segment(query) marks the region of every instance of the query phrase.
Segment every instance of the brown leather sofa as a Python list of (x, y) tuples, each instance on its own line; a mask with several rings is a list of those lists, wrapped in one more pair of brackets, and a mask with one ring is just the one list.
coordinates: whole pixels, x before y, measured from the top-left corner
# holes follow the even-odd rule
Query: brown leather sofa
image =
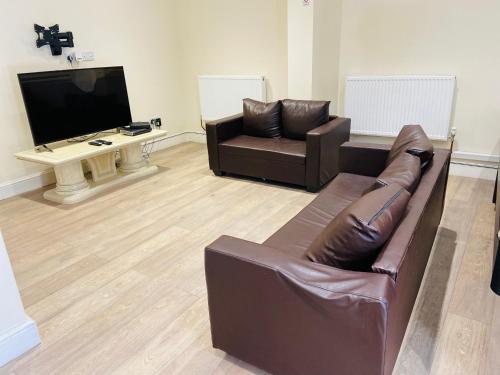
[(309, 261), (304, 254), (312, 242), (338, 213), (365, 193), (385, 168), (390, 147), (370, 144), (347, 143), (340, 147), (340, 173), (318, 196), (315, 200), (263, 243), (259, 244), (224, 235), (205, 248), (205, 265), (213, 346), (229, 354), (274, 374), (299, 375), (388, 375), (392, 372), (419, 289), (443, 210), (450, 154), (448, 150), (435, 150), (433, 159), (426, 167), (418, 184), (408, 203), (406, 213), (370, 268), (365, 272), (345, 270)]
[(491, 284), (491, 288), (496, 294), (500, 296), (500, 182), (500, 175), (499, 170), (497, 170), (497, 175), (496, 179), (493, 199), (493, 203), (495, 203), (496, 216), (495, 225), (494, 238), (494, 242), (493, 255), (494, 253)]
[(297, 185), (306, 186), (308, 191), (316, 191), (338, 174), (338, 151), (341, 144), (349, 140), (350, 128), (350, 119), (331, 116), (328, 122), (307, 132), (305, 140), (289, 138), (285, 135), (275, 138), (268, 138), (249, 135), (243, 133), (243, 114), (238, 115), (206, 123), (206, 130), (210, 169), (217, 175), (231, 173), (260, 178)]

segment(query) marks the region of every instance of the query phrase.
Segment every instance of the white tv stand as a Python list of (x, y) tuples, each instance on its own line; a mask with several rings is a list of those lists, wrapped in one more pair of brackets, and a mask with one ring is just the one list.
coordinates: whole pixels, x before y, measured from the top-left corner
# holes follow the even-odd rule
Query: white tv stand
[[(122, 183), (153, 174), (158, 170), (157, 166), (151, 165), (143, 158), (142, 149), (142, 142), (165, 136), (168, 132), (155, 129), (150, 132), (134, 136), (126, 136), (119, 133), (95, 138), (111, 141), (112, 145), (93, 146), (85, 142), (66, 144), (52, 148), (53, 152), (47, 150), (41, 151), (32, 149), (14, 154), (19, 159), (48, 165), (54, 168), (57, 183), (55, 188), (44, 192), (44, 198), (51, 201), (62, 204), (74, 204), (82, 201)], [(91, 172), (91, 178), (87, 179), (84, 174), (82, 164), (85, 159)], [(116, 168), (115, 160), (117, 150), (120, 154), (120, 168)]]

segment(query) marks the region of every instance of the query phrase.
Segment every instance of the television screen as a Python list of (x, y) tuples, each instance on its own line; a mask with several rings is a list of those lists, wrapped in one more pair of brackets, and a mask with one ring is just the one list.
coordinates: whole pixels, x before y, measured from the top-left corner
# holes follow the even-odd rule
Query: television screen
[(62, 140), (103, 131), (126, 125), (131, 122), (131, 115), (123, 67), (98, 68), (80, 69), (18, 74), (19, 81), (27, 113), (33, 139), (36, 146)]

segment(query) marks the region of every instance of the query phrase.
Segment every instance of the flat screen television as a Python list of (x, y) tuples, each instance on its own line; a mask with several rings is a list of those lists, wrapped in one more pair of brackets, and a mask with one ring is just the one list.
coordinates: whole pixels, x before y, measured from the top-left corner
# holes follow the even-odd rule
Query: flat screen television
[(131, 122), (131, 115), (123, 67), (105, 67), (97, 68), (64, 70), (18, 74), (22, 94), (27, 113), (33, 139), (36, 146), (99, 132), (127, 125)]

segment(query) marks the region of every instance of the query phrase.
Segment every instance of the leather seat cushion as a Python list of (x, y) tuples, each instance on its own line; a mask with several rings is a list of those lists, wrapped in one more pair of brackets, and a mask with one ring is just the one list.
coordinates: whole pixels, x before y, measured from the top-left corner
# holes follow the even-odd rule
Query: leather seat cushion
[(368, 270), (378, 254), (381, 247), (387, 240), (402, 218), (409, 200), (411, 196), (408, 191), (397, 184), (392, 184), (371, 192), (365, 195), (347, 207), (333, 219), (314, 241), (308, 249), (306, 255), (311, 261), (343, 269), (356, 270)]
[(254, 137), (246, 135), (241, 135), (223, 142), (219, 144), (219, 160), (221, 171), (231, 173), (299, 185), (305, 185), (306, 171), (306, 142), (282, 138), (268, 138)]
[(287, 163), (300, 164), (305, 165), (306, 149), (306, 142), (284, 138), (270, 138), (256, 137), (245, 135), (240, 135), (219, 144), (219, 151), (223, 160), (226, 155), (234, 155), (243, 156), (251, 158), (260, 158), (270, 160), (279, 160)]
[(315, 199), (286, 224), (264, 242), (265, 245), (281, 250), (293, 256), (303, 258), (306, 251), (314, 240), (328, 224), (339, 213), (346, 207), (356, 200), (360, 198), (367, 189), (375, 183), (375, 177), (366, 176), (344, 173), (340, 173), (331, 183), (327, 185)]

